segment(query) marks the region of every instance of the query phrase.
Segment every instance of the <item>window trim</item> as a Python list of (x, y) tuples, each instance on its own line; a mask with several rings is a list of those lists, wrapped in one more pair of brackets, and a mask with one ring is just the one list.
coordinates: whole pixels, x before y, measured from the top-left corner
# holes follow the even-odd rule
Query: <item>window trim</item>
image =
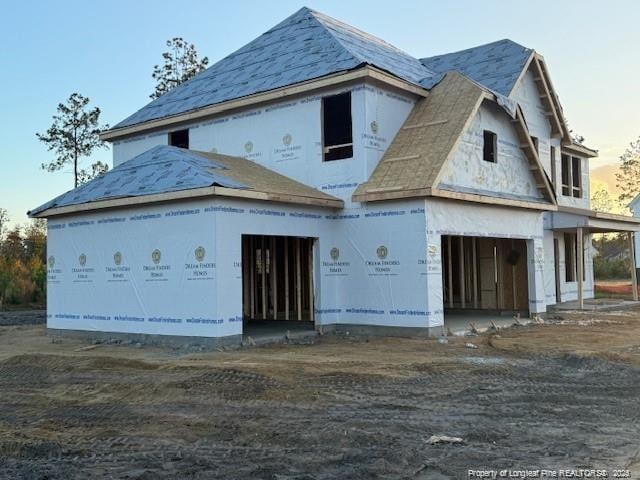
[[(579, 157), (571, 156), (571, 190), (573, 198), (582, 198), (582, 159)], [(576, 176), (576, 169), (578, 174)], [(577, 164), (577, 170), (575, 167)], [(577, 185), (575, 184), (577, 179)]]
[[(582, 158), (565, 153), (561, 153), (561, 174), (562, 196), (571, 197), (580, 199), (583, 198), (584, 194), (582, 178)], [(564, 182), (565, 161), (566, 161), (567, 183)]]

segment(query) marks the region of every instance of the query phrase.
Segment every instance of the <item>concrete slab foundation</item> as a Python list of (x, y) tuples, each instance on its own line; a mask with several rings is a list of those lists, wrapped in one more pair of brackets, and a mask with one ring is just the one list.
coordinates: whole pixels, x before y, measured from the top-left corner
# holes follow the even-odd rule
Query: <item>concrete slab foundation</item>
[(138, 342), (142, 344), (156, 346), (180, 347), (191, 346), (200, 346), (208, 348), (214, 348), (224, 346), (239, 346), (242, 341), (242, 335), (237, 335), (222, 337), (180, 336), (171, 335), (126, 333), (76, 330), (47, 328), (47, 335), (77, 338), (91, 342), (95, 341), (102, 342), (118, 341), (135, 343)]
[(444, 334), (442, 326), (432, 327), (413, 327), (385, 326), (367, 325), (345, 324), (334, 324), (330, 325), (322, 326), (323, 333), (336, 332), (334, 333), (367, 336), (379, 336), (402, 337), (438, 337)]

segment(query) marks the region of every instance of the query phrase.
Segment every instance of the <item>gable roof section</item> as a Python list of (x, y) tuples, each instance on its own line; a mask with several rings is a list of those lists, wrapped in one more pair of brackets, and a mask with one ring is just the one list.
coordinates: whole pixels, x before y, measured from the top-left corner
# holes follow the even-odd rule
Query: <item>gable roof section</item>
[(428, 69), (436, 73), (441, 74), (451, 71), (457, 71), (479, 83), (494, 92), (508, 97), (529, 61), (534, 51), (508, 39), (504, 39), (495, 42), (455, 52), (424, 58), (420, 60)]
[(113, 130), (161, 118), (188, 112), (226, 101), (295, 84), (339, 72), (349, 71), (363, 65), (371, 65), (386, 71), (399, 78), (419, 86), (425, 78), (432, 77), (433, 73), (417, 59), (375, 37), (313, 10), (304, 7), (251, 42), (194, 77), (153, 101), (115, 126)]
[(386, 151), (367, 182), (358, 186), (353, 195), (353, 201), (368, 201), (382, 199), (430, 195), (430, 191), (447, 158), (484, 98), (486, 94), (481, 87), (470, 81), (457, 72), (449, 72), (431, 91), (429, 96), (418, 101)]
[[(418, 101), (366, 183), (360, 184), (352, 196), (354, 201), (362, 202), (411, 197), (438, 196), (457, 198), (455, 194), (437, 189), (443, 167), (452, 154), (464, 131), (468, 128), (482, 101), (495, 99), (486, 90), (457, 72), (449, 72), (438, 85), (433, 88), (429, 96)], [(537, 183), (537, 187), (551, 205), (556, 205), (555, 196), (528, 132), (521, 109), (517, 106), (514, 124), (521, 141), (521, 145)], [(461, 199), (499, 203), (494, 197), (483, 198), (471, 195), (460, 195)], [(512, 201), (514, 205), (525, 206), (533, 202)]]
[(118, 200), (117, 207), (166, 200), (169, 193), (189, 192), (182, 195), (174, 195), (170, 198), (181, 198), (214, 195), (228, 196), (335, 207), (341, 207), (343, 201), (259, 165), (244, 158), (187, 150), (165, 145), (155, 147), (119, 165), (105, 174), (34, 209), (27, 213), (33, 217), (60, 214), (71, 211), (90, 210), (114, 206), (113, 201)]

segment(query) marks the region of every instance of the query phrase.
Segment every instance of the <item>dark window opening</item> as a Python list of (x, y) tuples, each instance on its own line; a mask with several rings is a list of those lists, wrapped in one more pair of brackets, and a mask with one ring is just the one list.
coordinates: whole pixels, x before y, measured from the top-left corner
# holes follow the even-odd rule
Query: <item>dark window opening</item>
[(168, 140), (169, 145), (181, 148), (188, 149), (189, 147), (189, 132), (188, 128), (183, 130), (175, 131), (169, 133)]
[(497, 159), (497, 137), (496, 133), (488, 130), (484, 130), (483, 137), (483, 160), (489, 162), (496, 163)]
[(572, 282), (576, 281), (576, 267), (577, 245), (577, 239), (575, 234), (569, 233), (565, 233), (564, 236), (565, 269), (565, 282)]
[(323, 132), (323, 157), (325, 161), (330, 161), (344, 159), (353, 157), (352, 117), (351, 112), (351, 92), (322, 98)]
[(562, 191), (563, 196), (571, 196), (570, 189), (570, 158), (568, 155), (562, 154), (561, 159), (561, 171)]
[(572, 191), (573, 197), (580, 198), (582, 197), (581, 178), (581, 159), (577, 157), (571, 157), (572, 165)]

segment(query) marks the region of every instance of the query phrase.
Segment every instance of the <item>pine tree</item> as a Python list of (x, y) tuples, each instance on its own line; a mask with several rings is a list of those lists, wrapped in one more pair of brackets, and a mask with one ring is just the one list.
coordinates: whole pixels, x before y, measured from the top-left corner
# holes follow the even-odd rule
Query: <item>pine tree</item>
[(47, 145), (49, 151), (54, 151), (56, 155), (55, 159), (47, 163), (42, 163), (42, 169), (52, 172), (60, 170), (68, 164), (72, 164), (74, 171), (74, 186), (77, 187), (81, 183), (102, 174), (107, 170), (108, 166), (100, 162), (96, 162), (91, 166), (92, 170), (88, 171), (79, 169), (79, 160), (84, 157), (89, 157), (96, 148), (107, 148), (106, 143), (99, 139), (99, 133), (109, 126), (99, 124), (100, 109), (96, 107), (91, 109), (88, 106), (90, 99), (78, 93), (72, 93), (65, 103), (60, 103), (57, 108), (57, 114), (53, 116), (53, 124), (44, 134), (36, 133), (37, 138)]
[(164, 61), (164, 65), (155, 65), (153, 71), (152, 78), (157, 81), (155, 90), (149, 97), (155, 99), (166, 93), (178, 85), (186, 81), (205, 69), (209, 62), (207, 57), (200, 59), (194, 44), (190, 44), (180, 37), (176, 37), (167, 41), (166, 44), (170, 49), (162, 54)]

